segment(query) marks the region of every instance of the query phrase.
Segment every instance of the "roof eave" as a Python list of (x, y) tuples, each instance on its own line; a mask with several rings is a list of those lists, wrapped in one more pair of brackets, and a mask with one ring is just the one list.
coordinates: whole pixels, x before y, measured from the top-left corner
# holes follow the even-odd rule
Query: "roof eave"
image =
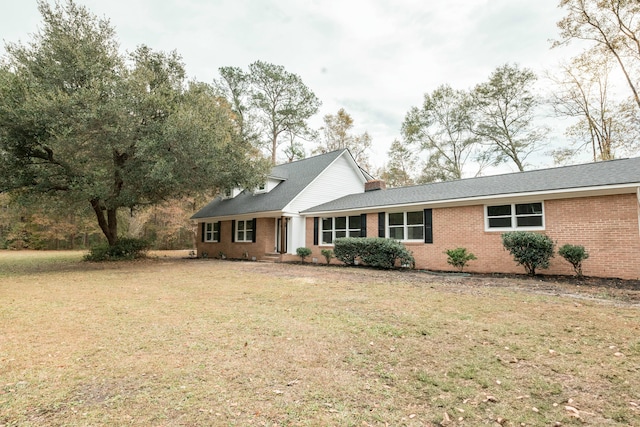
[(281, 210), (277, 210), (273, 211), (256, 212), (239, 214), (227, 215), (200, 217), (194, 218), (193, 216), (189, 219), (200, 222), (213, 221), (223, 221), (235, 219), (250, 219), (254, 218), (275, 217), (273, 218), (282, 216), (286, 214), (286, 212)]

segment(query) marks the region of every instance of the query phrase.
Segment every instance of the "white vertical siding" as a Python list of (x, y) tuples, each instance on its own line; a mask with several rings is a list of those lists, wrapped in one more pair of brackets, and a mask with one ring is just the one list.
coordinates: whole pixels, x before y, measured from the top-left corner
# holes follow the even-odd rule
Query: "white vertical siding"
[[(346, 157), (349, 153), (345, 153), (337, 159), (328, 167), (284, 209), (284, 211), (297, 213), (304, 210), (339, 198), (349, 194), (360, 193), (364, 192), (364, 179), (361, 173), (351, 161)], [(294, 228), (296, 234), (299, 232), (299, 228)]]

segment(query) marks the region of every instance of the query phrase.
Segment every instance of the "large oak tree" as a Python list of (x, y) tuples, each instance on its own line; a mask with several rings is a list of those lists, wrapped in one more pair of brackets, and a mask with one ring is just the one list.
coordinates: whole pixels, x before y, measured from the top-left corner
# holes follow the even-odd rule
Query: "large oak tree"
[(128, 56), (120, 53), (113, 29), (108, 20), (98, 18), (85, 8), (70, 1), (52, 6), (42, 1), (37, 3), (44, 22), (29, 44), (14, 43), (6, 45), (6, 53), (0, 65), (0, 191), (8, 191), (45, 194), (71, 201), (82, 200), (90, 204), (99, 225), (111, 246), (118, 241), (118, 210), (157, 203), (170, 198), (242, 184), (255, 185), (262, 170), (253, 162), (255, 154), (250, 143), (243, 138), (233, 119), (234, 115), (227, 101), (217, 96), (212, 87), (203, 83), (187, 82), (184, 67), (177, 53), (155, 52), (144, 45)]

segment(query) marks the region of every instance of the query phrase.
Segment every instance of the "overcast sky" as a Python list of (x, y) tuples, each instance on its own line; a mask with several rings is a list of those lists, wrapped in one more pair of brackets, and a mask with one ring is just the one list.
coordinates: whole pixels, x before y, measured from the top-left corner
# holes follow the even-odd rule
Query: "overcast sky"
[[(538, 73), (555, 66), (568, 52), (561, 49), (550, 50), (550, 40), (558, 36), (556, 23), (564, 15), (555, 0), (181, 0), (76, 0), (98, 16), (109, 18), (116, 31), (122, 50), (131, 50), (143, 43), (156, 50), (175, 50), (182, 56), (190, 77), (211, 83), (222, 66), (236, 66), (246, 69), (250, 63), (260, 60), (284, 66), (286, 70), (298, 74), (323, 103), (320, 112), (312, 121), (313, 127), (320, 128), (324, 114), (335, 114), (342, 106), (354, 119), (357, 132), (369, 131), (375, 147), (371, 157), (375, 166), (382, 166), (387, 150), (393, 139), (400, 137), (400, 126), (410, 107), (420, 105), (424, 94), (447, 82), (456, 89), (467, 89), (485, 80), (496, 67), (508, 62), (531, 68)], [(5, 42), (28, 41), (42, 21), (35, 0), (0, 0), (2, 7), (0, 17), (0, 38)], [(556, 129), (550, 136), (560, 138), (563, 129)], [(544, 158), (537, 167), (550, 165), (550, 160)]]

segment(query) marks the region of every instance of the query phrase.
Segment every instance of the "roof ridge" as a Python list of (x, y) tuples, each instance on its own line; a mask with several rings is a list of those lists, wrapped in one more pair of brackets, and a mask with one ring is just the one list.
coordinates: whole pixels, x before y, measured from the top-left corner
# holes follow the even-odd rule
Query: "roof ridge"
[(431, 182), (422, 184), (416, 184), (407, 186), (387, 188), (387, 191), (408, 188), (422, 187), (447, 183), (475, 180), (488, 179), (498, 177), (507, 177), (511, 175), (520, 175), (543, 172), (553, 170), (567, 169), (592, 165), (597, 165), (628, 160), (640, 159), (640, 157), (625, 157), (625, 158), (596, 161), (591, 161), (582, 163), (558, 166), (551, 166), (539, 169), (501, 173), (490, 175), (485, 175), (472, 177), (462, 178), (451, 180)]
[(316, 159), (323, 156), (326, 156), (347, 150), (348, 149), (344, 148), (342, 149), (334, 150), (330, 152), (318, 154), (310, 157), (305, 158), (279, 164), (273, 166), (273, 168), (285, 166), (294, 164), (302, 162)]

